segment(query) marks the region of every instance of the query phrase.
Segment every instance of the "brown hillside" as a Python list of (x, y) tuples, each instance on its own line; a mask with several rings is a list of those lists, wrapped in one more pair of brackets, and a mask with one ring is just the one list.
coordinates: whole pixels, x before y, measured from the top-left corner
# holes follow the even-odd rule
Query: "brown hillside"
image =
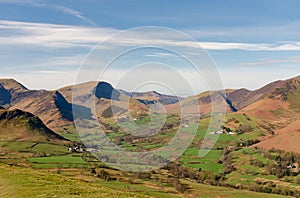
[(0, 79), (0, 83), (7, 91), (11, 93), (15, 93), (22, 92), (28, 90), (27, 88), (15, 80), (13, 79)]
[[(66, 125), (72, 124), (73, 119), (72, 110), (72, 105), (66, 101), (62, 95), (57, 91), (35, 90), (29, 90), (22, 85), (16, 81), (12, 79), (0, 79), (0, 85), (3, 87), (1, 97), (2, 98), (7, 99), (2, 103), (7, 103), (9, 98), (9, 102), (6, 106), (10, 107), (10, 109), (20, 109), (31, 113), (37, 116), (39, 116), (46, 125), (53, 130), (55, 130), (60, 127)], [(0, 86), (0, 92), (1, 88)]]
[(12, 108), (17, 108), (31, 113), (40, 117), (48, 127), (54, 130), (58, 127), (65, 125), (71, 124), (73, 120), (72, 109), (72, 105), (66, 101), (62, 95), (57, 91), (33, 91), (29, 90), (29, 91), (22, 92), (14, 95), (11, 101)]
[(0, 109), (0, 139), (7, 141), (7, 140), (20, 141), (28, 141), (59, 142), (68, 141), (55, 133), (45, 126), (43, 122), (36, 116), (30, 113), (22, 111), (17, 109), (13, 110)]
[(300, 120), (296, 120), (285, 127), (276, 131), (275, 135), (255, 145), (255, 146), (266, 149), (270, 149), (274, 148), (282, 150), (295, 152), (300, 153), (300, 149), (299, 145), (300, 139)]

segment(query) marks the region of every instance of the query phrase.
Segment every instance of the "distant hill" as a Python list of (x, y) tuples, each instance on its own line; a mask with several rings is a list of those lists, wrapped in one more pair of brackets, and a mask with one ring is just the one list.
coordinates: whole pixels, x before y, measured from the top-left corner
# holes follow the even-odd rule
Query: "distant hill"
[(184, 98), (180, 97), (169, 95), (159, 93), (155, 91), (141, 92), (132, 92), (132, 93), (121, 90), (122, 91), (128, 96), (136, 99), (145, 104), (159, 103), (165, 105), (177, 103), (181, 100)]
[(17, 109), (13, 110), (7, 110), (3, 108), (0, 108), (0, 140), (27, 141), (31, 141), (54, 142), (61, 142), (67, 140), (55, 133), (45, 126), (43, 122), (36, 116), (30, 113), (22, 111)]
[[(129, 99), (129, 97), (123, 92), (125, 91), (118, 90), (112, 87), (113, 86), (106, 82), (98, 82), (92, 81), (94, 82), (89, 82), (73, 85), (75, 86), (70, 86), (59, 89), (62, 94), (70, 103), (72, 102), (77, 105), (81, 105), (93, 109), (93, 105), (95, 104), (96, 112), (92, 112), (95, 117), (100, 118), (102, 117), (107, 118), (112, 116), (112, 99), (114, 107), (115, 113), (120, 114), (124, 113), (127, 109), (128, 104), (127, 103), (128, 100), (130, 101), (130, 110), (135, 111), (141, 110), (142, 111), (146, 111), (147, 109), (146, 105), (133, 98)], [(75, 95), (73, 92), (75, 89)]]
[[(96, 106), (96, 111), (97, 117), (108, 117), (112, 116), (111, 108), (112, 108), (111, 100), (113, 100), (114, 110), (118, 115), (120, 115), (127, 110), (128, 102), (129, 100), (129, 105), (130, 111), (134, 112), (139, 111), (144, 112), (148, 111), (147, 105), (154, 104), (154, 103), (169, 104), (177, 103), (182, 98), (178, 99), (176, 96), (172, 96), (160, 94), (154, 91), (141, 93), (137, 92), (132, 93), (121, 90), (115, 89), (113, 86), (106, 82), (97, 82), (93, 81), (79, 84), (72, 86), (64, 87), (59, 90), (62, 94), (70, 103), (73, 102), (78, 105), (89, 106), (95, 102)], [(73, 95), (73, 90), (77, 91), (75, 95)]]
[[(226, 89), (225, 92), (226, 94), (216, 91), (208, 92), (208, 91), (197, 95), (198, 100), (200, 107), (200, 112), (205, 114), (210, 112), (211, 98), (211, 93), (218, 96), (214, 97), (217, 101), (220, 100), (224, 100), (228, 106), (228, 112), (233, 112), (246, 110), (251, 108), (250, 106), (255, 103), (261, 100), (273, 99), (274, 100), (279, 99), (283, 102), (292, 102), (296, 99), (292, 97), (298, 97), (299, 81), (300, 77), (296, 77), (291, 79), (285, 80), (276, 81), (266, 85), (259, 89), (251, 91), (243, 88), (241, 89)], [(191, 102), (191, 97), (187, 97), (181, 101), (182, 105), (189, 106), (195, 106)], [(175, 104), (168, 107), (175, 112), (179, 110), (179, 104)], [(291, 109), (295, 109), (297, 105), (291, 105)]]

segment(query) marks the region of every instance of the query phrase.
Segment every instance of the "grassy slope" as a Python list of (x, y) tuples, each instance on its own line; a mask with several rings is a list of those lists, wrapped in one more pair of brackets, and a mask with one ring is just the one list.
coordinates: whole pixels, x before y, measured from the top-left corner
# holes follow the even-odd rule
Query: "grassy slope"
[[(160, 192), (144, 185), (131, 185), (127, 183), (115, 181), (109, 182), (97, 181), (91, 182), (87, 182), (83, 180), (69, 177), (48, 172), (22, 168), (0, 164), (0, 196), (3, 197), (68, 197), (177, 197), (177, 195)], [(182, 181), (193, 188), (193, 195), (200, 197), (236, 197), (234, 198), (243, 197), (276, 197), (280, 197), (282, 196), (271, 195), (246, 191), (237, 190), (220, 187), (216, 187), (192, 183), (189, 181)]]
[(187, 182), (192, 188), (195, 188), (195, 194), (196, 194), (201, 198), (217, 198), (221, 197), (232, 198), (246, 198), (244, 197), (251, 198), (274, 198), (285, 197), (287, 196), (276, 195), (272, 194), (260, 193), (248, 191), (231, 189), (226, 188), (222, 187), (217, 187), (200, 184), (195, 183), (191, 183)]
[(98, 184), (90, 183), (60, 175), (28, 169), (14, 167), (10, 167), (6, 165), (0, 165), (0, 196), (3, 197), (50, 197), (56, 196), (57, 197), (144, 197), (142, 194), (132, 193), (124, 191), (113, 189), (108, 188)]

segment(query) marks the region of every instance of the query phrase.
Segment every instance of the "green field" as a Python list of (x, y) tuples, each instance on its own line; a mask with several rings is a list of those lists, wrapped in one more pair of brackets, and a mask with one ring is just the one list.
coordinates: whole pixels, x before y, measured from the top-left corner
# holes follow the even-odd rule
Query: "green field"
[(215, 173), (221, 173), (223, 169), (221, 164), (218, 163), (219, 158), (220, 160), (222, 150), (213, 150), (209, 151), (207, 155), (204, 157), (199, 157), (199, 150), (195, 148), (189, 148), (179, 160), (184, 166), (190, 167), (198, 169), (201, 168), (201, 169)]
[(45, 157), (29, 158), (28, 160), (32, 165), (35, 168), (57, 168), (59, 164), (60, 165), (64, 167), (83, 167), (88, 165), (87, 162), (82, 159), (81, 155), (69, 154), (71, 155), (55, 156), (49, 157)]

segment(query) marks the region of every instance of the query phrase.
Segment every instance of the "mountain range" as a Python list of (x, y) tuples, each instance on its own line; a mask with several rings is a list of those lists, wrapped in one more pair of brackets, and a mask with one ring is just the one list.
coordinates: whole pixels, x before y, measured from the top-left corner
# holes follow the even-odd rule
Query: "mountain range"
[[(73, 126), (72, 104), (86, 112), (88, 112), (87, 115), (96, 119), (104, 119), (112, 117), (111, 106), (111, 100), (113, 100), (117, 115), (122, 115), (126, 110), (128, 105), (125, 101), (129, 101), (129, 107), (130, 111), (133, 115), (137, 116), (143, 113), (147, 113), (151, 104), (160, 103), (164, 105), (168, 113), (179, 114), (182, 104), (191, 111), (195, 110), (195, 105), (190, 97), (184, 98), (161, 94), (155, 91), (130, 93), (123, 90), (116, 89), (107, 82), (90, 82), (64, 87), (54, 91), (42, 90), (30, 90), (18, 82), (12, 79), (0, 79), (0, 104), (2, 107), (0, 117), (0, 127), (4, 126), (3, 122), (8, 122), (7, 118), (7, 114), (22, 116), (28, 120), (28, 117), (36, 116), (42, 121), (38, 124), (44, 128), (46, 135), (60, 139), (60, 135), (71, 126)], [(227, 114), (245, 114), (257, 118), (256, 124), (269, 134), (260, 138), (260, 142), (256, 146), (267, 148), (278, 148), (290, 151), (300, 152), (300, 148), (297, 147), (296, 142), (300, 142), (300, 76), (291, 79), (275, 81), (256, 90), (238, 89), (226, 89), (225, 93), (219, 91), (205, 92), (197, 95), (201, 116), (209, 115), (211, 108), (211, 94), (215, 94), (218, 101), (227, 103)], [(96, 112), (85, 108), (95, 100)], [(73, 95), (75, 89), (76, 94)]]

